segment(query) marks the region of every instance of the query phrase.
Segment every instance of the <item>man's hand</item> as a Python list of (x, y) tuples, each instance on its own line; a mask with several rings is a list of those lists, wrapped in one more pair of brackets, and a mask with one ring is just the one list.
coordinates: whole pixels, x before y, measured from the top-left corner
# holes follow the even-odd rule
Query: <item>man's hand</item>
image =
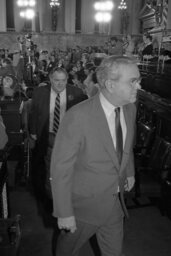
[(69, 217), (63, 218), (58, 218), (58, 225), (59, 229), (64, 229), (71, 232), (72, 233), (74, 233), (77, 228), (76, 229), (76, 224), (75, 217), (73, 216)]
[(133, 176), (129, 177), (127, 177), (126, 182), (124, 187), (125, 189), (125, 191), (129, 191), (133, 188), (135, 181), (135, 177)]
[(30, 138), (28, 139), (29, 141), (29, 148), (32, 149), (35, 147), (35, 143), (37, 139), (37, 136), (33, 134), (30, 134)]

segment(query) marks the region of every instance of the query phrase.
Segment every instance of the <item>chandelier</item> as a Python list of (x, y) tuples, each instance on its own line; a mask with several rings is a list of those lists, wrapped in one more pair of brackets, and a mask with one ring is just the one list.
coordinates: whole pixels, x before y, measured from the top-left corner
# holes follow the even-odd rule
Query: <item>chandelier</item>
[(19, 12), (20, 17), (27, 19), (33, 19), (35, 16), (35, 8), (37, 1), (35, 0), (18, 0), (17, 3), (18, 6), (20, 10), (20, 14)]
[(17, 3), (18, 6), (21, 7), (34, 7), (36, 5), (36, 1), (34, 0), (18, 0)]
[(127, 5), (125, 1), (123, 0), (121, 0), (120, 5), (119, 3), (118, 9), (122, 10), (126, 10), (127, 9)]
[(59, 7), (60, 5), (60, 4), (59, 0), (51, 0), (50, 2), (50, 6), (51, 8), (55, 7)]
[(96, 12), (95, 16), (95, 20), (100, 23), (102, 22), (105, 23), (109, 23), (111, 21), (112, 17), (111, 12), (114, 7), (113, 1), (109, 0), (105, 0), (103, 1), (99, 1), (95, 2), (94, 7), (94, 8)]

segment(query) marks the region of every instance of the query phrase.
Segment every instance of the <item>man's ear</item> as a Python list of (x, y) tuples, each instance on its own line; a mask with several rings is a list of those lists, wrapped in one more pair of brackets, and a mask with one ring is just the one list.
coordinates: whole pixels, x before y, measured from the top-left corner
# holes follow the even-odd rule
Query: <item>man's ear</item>
[(113, 84), (111, 80), (106, 80), (105, 82), (105, 86), (108, 91), (111, 92), (112, 92), (114, 87), (114, 82)]

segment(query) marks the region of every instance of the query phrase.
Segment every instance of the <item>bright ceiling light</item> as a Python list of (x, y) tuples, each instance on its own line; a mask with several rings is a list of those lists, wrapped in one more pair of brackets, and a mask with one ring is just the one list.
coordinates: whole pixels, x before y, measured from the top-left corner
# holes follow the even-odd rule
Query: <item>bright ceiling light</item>
[(33, 19), (35, 15), (35, 11), (32, 9), (27, 9), (25, 12), (25, 17), (28, 19)]
[(114, 5), (112, 1), (105, 1), (99, 2), (100, 1), (96, 2), (95, 1), (94, 7), (96, 11), (111, 11), (113, 9)]
[(20, 17), (24, 18), (25, 16), (25, 11), (21, 11), (20, 13)]
[(112, 1), (108, 1), (105, 3), (106, 7), (106, 11), (111, 11), (114, 7), (114, 3)]
[(17, 3), (18, 6), (23, 6), (23, 0), (18, 0)]
[(102, 22), (103, 18), (103, 13), (102, 12), (98, 12), (97, 14), (96, 12), (95, 19), (97, 22)]
[(28, 1), (26, 0), (23, 1), (23, 6), (28, 6)]
[(103, 21), (106, 22), (110, 22), (112, 18), (111, 14), (107, 12), (103, 14)]
[(107, 22), (111, 21), (112, 16), (111, 15), (110, 13), (106, 12), (97, 12), (95, 16), (95, 20), (98, 22)]
[(95, 10), (100, 10), (100, 2), (96, 2), (94, 5)]
[(121, 0), (120, 5), (119, 3), (118, 9), (122, 10), (126, 10), (127, 8), (127, 3), (123, 0)]
[(32, 7), (36, 5), (36, 1), (34, 0), (18, 0), (17, 3), (18, 6), (21, 7), (25, 7), (29, 6)]
[(36, 4), (35, 0), (30, 0), (29, 2), (29, 6), (33, 7), (33, 6), (37, 5)]

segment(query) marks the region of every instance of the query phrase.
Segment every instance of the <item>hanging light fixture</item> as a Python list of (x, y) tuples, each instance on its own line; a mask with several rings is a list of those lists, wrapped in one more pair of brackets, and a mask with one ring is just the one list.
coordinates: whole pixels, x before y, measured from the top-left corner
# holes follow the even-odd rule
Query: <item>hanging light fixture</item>
[(59, 7), (60, 5), (60, 4), (59, 0), (51, 0), (50, 2), (50, 6), (51, 8), (55, 7)]
[(17, 3), (17, 4), (20, 9), (20, 14), (19, 12), (20, 17), (27, 19), (31, 19), (30, 20), (34, 18), (35, 16), (35, 10), (36, 0), (18, 0)]
[(108, 1), (99, 1), (95, 2), (94, 7), (94, 8), (96, 12), (95, 16), (95, 20), (100, 23), (102, 22), (105, 23), (109, 23), (111, 21), (112, 17), (111, 12), (114, 7), (114, 3), (110, 0), (106, 0)]
[(21, 7), (32, 7), (36, 5), (36, 1), (34, 0), (18, 0), (17, 3), (18, 6)]
[(120, 5), (119, 3), (118, 9), (122, 10), (126, 10), (127, 9), (127, 5), (126, 1), (122, 0), (121, 0)]

